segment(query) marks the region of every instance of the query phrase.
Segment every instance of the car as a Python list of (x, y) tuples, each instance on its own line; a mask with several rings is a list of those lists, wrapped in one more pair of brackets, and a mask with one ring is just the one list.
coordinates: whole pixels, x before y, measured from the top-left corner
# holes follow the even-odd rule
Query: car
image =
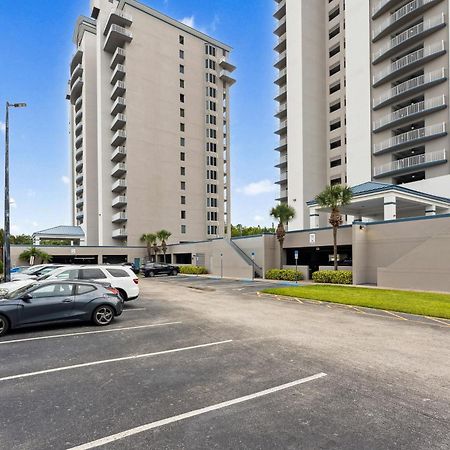
[(29, 266), (15, 266), (11, 268), (10, 272), (13, 273), (19, 273), (29, 268)]
[(108, 282), (111, 286), (119, 291), (119, 294), (124, 301), (129, 301), (137, 299), (139, 295), (139, 279), (130, 268), (124, 266), (106, 265), (80, 265), (78, 266), (65, 266), (48, 274), (40, 279), (53, 280), (57, 279), (62, 280), (89, 280), (99, 282)]
[(123, 263), (122, 266), (126, 266), (129, 267), (137, 276), (140, 272), (139, 266), (138, 268), (135, 263), (131, 262), (132, 263), (128, 262), (129, 263)]
[(177, 266), (161, 263), (146, 263), (141, 270), (142, 274), (146, 277), (153, 277), (157, 275), (163, 275), (163, 274), (171, 276), (175, 276), (179, 274), (180, 268)]
[(62, 264), (56, 265), (58, 264), (41, 264), (43, 265), (32, 266), (18, 273), (11, 273), (11, 280), (14, 281), (29, 279), (37, 279), (37, 278), (63, 266)]
[(123, 310), (123, 301), (120, 297), (117, 289), (97, 283), (85, 281), (65, 281), (55, 280), (51, 281), (36, 282), (12, 292), (6, 297), (0, 300), (0, 336), (5, 335), (9, 330), (32, 326), (68, 322), (81, 322), (90, 321), (99, 326), (109, 325), (116, 317), (121, 315)]

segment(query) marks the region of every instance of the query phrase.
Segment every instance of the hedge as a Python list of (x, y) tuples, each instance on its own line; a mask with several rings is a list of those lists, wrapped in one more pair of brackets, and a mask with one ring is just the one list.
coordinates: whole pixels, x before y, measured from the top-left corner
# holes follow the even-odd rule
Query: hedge
[(273, 280), (296, 281), (300, 281), (304, 279), (303, 274), (300, 272), (296, 272), (295, 270), (281, 269), (271, 269), (266, 272), (265, 277), (267, 279)]
[(183, 274), (188, 274), (199, 275), (208, 274), (208, 269), (207, 271), (206, 267), (200, 266), (191, 266), (187, 265), (189, 266), (181, 266), (180, 269), (180, 273)]
[(337, 270), (339, 271), (329, 270), (323, 270), (312, 273), (312, 277), (313, 281), (317, 283), (342, 284), (352, 284), (353, 282), (352, 275), (352, 271)]

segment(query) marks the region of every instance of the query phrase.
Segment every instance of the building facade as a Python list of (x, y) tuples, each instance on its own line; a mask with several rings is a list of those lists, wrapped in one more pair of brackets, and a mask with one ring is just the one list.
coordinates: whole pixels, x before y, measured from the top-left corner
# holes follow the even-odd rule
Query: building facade
[(85, 233), (87, 245), (138, 245), (141, 234), (166, 229), (172, 233), (172, 243), (223, 237), (230, 218), (230, 104), (229, 88), (234, 82), (231, 73), (235, 68), (228, 61), (231, 48), (134, 0), (91, 0), (92, 16), (79, 18), (74, 35), (76, 51), (71, 63), (69, 88), (73, 191), (73, 225), (81, 226)]
[(374, 180), (395, 185), (402, 184), (425, 193), (450, 197), (450, 164), (448, 160), (449, 84), (448, 80), (449, 18), (450, 9), (449, 0), (304, 0), (277, 0), (275, 11), (278, 59), (276, 65), (279, 71), (276, 82), (280, 90), (277, 99), (281, 107), (277, 115), (280, 120), (279, 135), (281, 201), (288, 202), (298, 211), (292, 228), (307, 228), (310, 224), (305, 202), (313, 199), (327, 184), (346, 183), (353, 186)]

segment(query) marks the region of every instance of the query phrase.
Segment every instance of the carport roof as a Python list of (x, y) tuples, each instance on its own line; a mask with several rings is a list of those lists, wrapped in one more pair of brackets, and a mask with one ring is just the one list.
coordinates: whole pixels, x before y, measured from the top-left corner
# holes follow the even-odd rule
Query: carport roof
[[(401, 185), (397, 185), (370, 181), (353, 187), (351, 188), (354, 197), (357, 197), (369, 194), (375, 193), (379, 193), (388, 191), (392, 191), (407, 194), (413, 194), (422, 198), (436, 201), (443, 202), (450, 204), (450, 198), (442, 197), (429, 194), (415, 190), (407, 188)], [(316, 200), (307, 201), (307, 205), (311, 206), (317, 204)]]
[(63, 236), (84, 237), (84, 232), (81, 227), (77, 226), (57, 226), (51, 228), (35, 232), (32, 236), (49, 236), (47, 235), (56, 236)]

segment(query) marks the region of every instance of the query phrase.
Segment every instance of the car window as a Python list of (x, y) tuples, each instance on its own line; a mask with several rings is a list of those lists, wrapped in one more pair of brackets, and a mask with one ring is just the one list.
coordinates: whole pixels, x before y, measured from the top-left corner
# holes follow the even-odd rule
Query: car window
[(33, 298), (54, 297), (64, 296), (68, 296), (72, 295), (73, 289), (73, 284), (61, 284), (55, 283), (57, 284), (51, 284), (39, 287), (34, 290), (30, 293)]
[(62, 272), (56, 275), (55, 274), (55, 278), (63, 280), (73, 280), (78, 279), (78, 269), (71, 269)]
[(94, 286), (90, 285), (77, 285), (76, 294), (77, 295), (81, 295), (86, 294), (90, 292), (95, 291), (96, 289)]
[(113, 269), (108, 268), (107, 271), (108, 272), (114, 277), (129, 277), (130, 275), (125, 270), (119, 269)]
[(106, 276), (101, 269), (95, 268), (91, 268), (93, 269), (80, 269), (80, 274), (79, 279), (91, 280), (98, 279), (104, 279), (108, 278)]

